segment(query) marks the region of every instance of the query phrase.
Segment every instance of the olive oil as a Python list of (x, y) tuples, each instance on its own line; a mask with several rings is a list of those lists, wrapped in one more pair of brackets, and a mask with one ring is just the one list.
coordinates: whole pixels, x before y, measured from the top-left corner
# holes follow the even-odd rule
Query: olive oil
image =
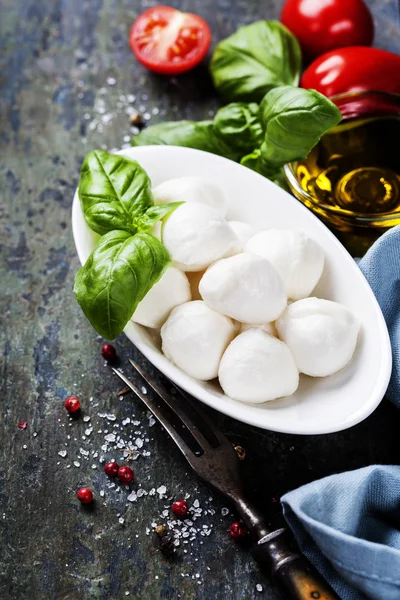
[(372, 118), (356, 119), (342, 123), (325, 135), (305, 160), (299, 161), (295, 166), (296, 177), (301, 187), (310, 196), (310, 207), (339, 229), (345, 231), (354, 226), (377, 228), (386, 228), (400, 223), (400, 116), (385, 116)]

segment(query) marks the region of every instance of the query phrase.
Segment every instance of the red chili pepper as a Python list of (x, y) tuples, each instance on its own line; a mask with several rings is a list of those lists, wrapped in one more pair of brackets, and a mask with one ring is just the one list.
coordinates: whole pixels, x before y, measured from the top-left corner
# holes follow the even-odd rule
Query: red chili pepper
[(400, 94), (400, 56), (396, 54), (375, 48), (355, 46), (340, 49), (329, 52), (320, 57), (309, 66), (304, 73), (301, 80), (301, 87), (309, 89), (314, 89), (328, 97), (344, 93), (371, 90), (388, 92)]
[(367, 6), (363, 0), (286, 0), (282, 10), (281, 19), (282, 23), (295, 35), (299, 42), (306, 58), (313, 59), (333, 49), (356, 45), (367, 46), (372, 44), (374, 33), (374, 26), (371, 14)]

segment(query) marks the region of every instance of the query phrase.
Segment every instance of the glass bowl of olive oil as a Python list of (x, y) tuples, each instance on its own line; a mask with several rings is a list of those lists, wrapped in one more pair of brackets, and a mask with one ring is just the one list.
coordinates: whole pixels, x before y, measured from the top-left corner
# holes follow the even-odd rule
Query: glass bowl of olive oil
[(340, 124), (325, 134), (306, 159), (286, 165), (285, 170), (289, 185), (295, 196), (329, 225), (340, 232), (352, 232), (356, 235), (362, 235), (370, 232), (372, 242), (374, 234), (379, 234), (390, 227), (400, 224), (400, 95), (372, 91), (344, 94), (331, 98), (341, 111), (343, 118)]

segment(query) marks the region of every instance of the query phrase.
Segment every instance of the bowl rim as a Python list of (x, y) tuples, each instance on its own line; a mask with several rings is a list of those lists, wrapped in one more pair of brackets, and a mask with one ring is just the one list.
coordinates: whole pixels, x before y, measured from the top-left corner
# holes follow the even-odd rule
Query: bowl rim
[[(377, 407), (383, 399), (389, 383), (392, 369), (392, 354), (389, 333), (382, 312), (374, 294), (362, 272), (359, 272), (372, 302), (380, 315), (379, 329), (381, 334), (382, 348), (381, 368), (369, 397), (369, 402), (353, 412), (350, 417), (346, 417), (345, 423), (341, 422), (323, 428), (313, 427), (303, 427), (301, 431), (295, 427), (287, 426), (283, 427), (275, 426), (268, 428), (260, 424), (256, 418), (239, 418), (231, 404), (227, 403), (222, 407), (216, 405), (211, 392), (199, 386), (194, 392), (192, 388), (197, 382), (187, 375), (167, 359), (162, 352), (151, 347), (144, 341), (140, 333), (145, 328), (130, 321), (124, 330), (126, 336), (150, 362), (166, 376), (193, 396), (213, 409), (239, 421), (266, 430), (275, 431), (281, 433), (303, 435), (318, 435), (334, 433), (348, 429), (366, 419)], [(232, 163), (238, 167), (247, 168), (224, 157), (200, 150), (189, 148), (163, 145), (161, 146), (143, 146), (133, 148), (138, 154), (152, 152), (161, 154), (166, 151), (177, 154), (185, 153), (196, 155), (205, 155), (213, 157), (216, 161)], [(78, 232), (77, 217), (82, 214), (77, 189), (73, 198), (72, 212), (72, 228), (75, 245), (80, 262), (84, 263), (83, 256), (82, 241)], [(327, 235), (345, 254), (344, 258), (350, 261), (354, 260), (337, 238), (315, 214), (300, 203), (299, 208), (308, 212), (309, 216), (315, 223), (317, 227), (322, 227)], [(253, 176), (258, 177), (272, 185), (277, 185), (261, 175), (253, 171)], [(114, 153), (123, 154), (128, 149), (121, 149)], [(298, 201), (282, 189), (294, 202)], [(139, 155), (135, 160), (141, 160)]]

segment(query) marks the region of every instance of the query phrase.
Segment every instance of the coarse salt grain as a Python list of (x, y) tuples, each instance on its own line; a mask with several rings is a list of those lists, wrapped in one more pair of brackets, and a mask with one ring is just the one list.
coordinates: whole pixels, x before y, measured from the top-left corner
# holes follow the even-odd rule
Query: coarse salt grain
[(261, 592), (263, 591), (263, 587), (262, 585), (258, 583), (257, 585), (256, 583), (256, 588), (257, 592)]
[(62, 450), (58, 452), (58, 455), (64, 458), (65, 457), (67, 456), (67, 452), (66, 450)]
[(164, 485), (162, 485), (156, 490), (160, 497), (161, 498), (165, 496), (166, 492), (166, 486)]

